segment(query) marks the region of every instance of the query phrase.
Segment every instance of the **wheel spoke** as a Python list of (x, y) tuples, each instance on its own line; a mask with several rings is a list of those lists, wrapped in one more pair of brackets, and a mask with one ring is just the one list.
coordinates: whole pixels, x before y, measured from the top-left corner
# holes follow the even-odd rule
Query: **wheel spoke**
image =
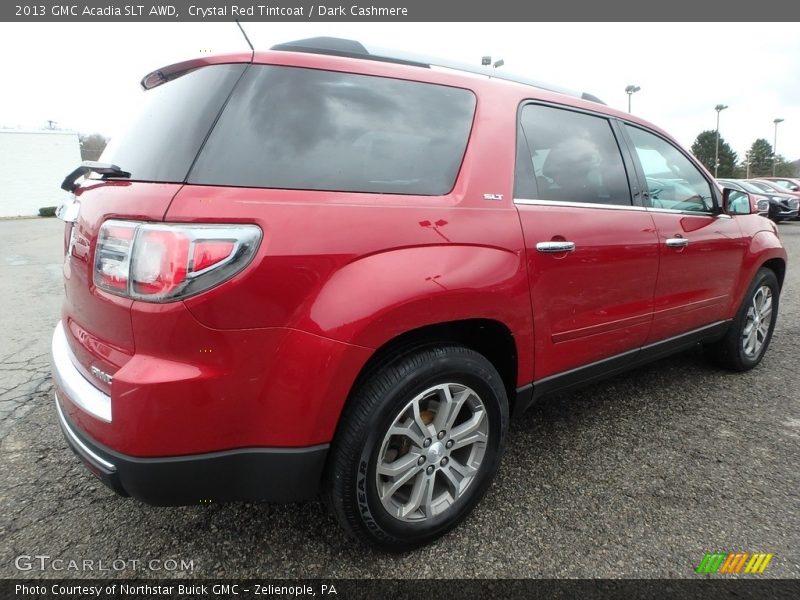
[(422, 448), (425, 436), (422, 432), (418, 431), (419, 426), (415, 423), (409, 424), (397, 424), (390, 428), (387, 435), (392, 436), (403, 436), (411, 440), (417, 447)]
[(432, 495), (433, 482), (432, 478), (421, 476), (415, 480), (409, 500), (406, 504), (402, 506), (400, 513), (402, 517), (406, 517), (423, 507), (430, 501), (428, 496)]
[(459, 497), (461, 490), (461, 481), (464, 479), (452, 470), (452, 466), (449, 465), (440, 471), (450, 491), (450, 495), (453, 501)]
[(760, 306), (763, 301), (763, 292), (759, 289), (754, 295), (752, 301), (752, 306), (756, 313), (758, 313), (760, 309)]
[(392, 481), (387, 483), (381, 494), (381, 499), (385, 504), (391, 500), (396, 492), (414, 477), (423, 478), (425, 477), (419, 477), (423, 470), (420, 466), (410, 469), (397, 478)]
[(759, 308), (759, 314), (762, 320), (771, 315), (772, 309), (772, 299), (771, 295), (765, 295), (764, 299)]
[(481, 426), (485, 418), (485, 410), (476, 410), (468, 420), (454, 428), (450, 433), (450, 439), (455, 442), (451, 450), (455, 450), (480, 442), (485, 442), (487, 437), (485, 432)]
[(745, 351), (748, 355), (752, 355), (755, 353), (756, 335), (756, 329), (752, 328), (745, 342)]
[(456, 460), (451, 460), (446, 469), (455, 474), (459, 479), (460, 481), (467, 480), (473, 477), (478, 470), (474, 467), (463, 464)]
[(416, 470), (418, 466), (417, 464), (420, 454), (410, 452), (391, 462), (381, 462), (376, 469), (379, 474), (391, 477), (397, 477), (405, 473), (410, 470)]
[(450, 429), (470, 392), (466, 388), (453, 394), (453, 391), (450, 385), (443, 385), (439, 390), (439, 405), (434, 422), (434, 429), (438, 431)]
[(419, 398), (412, 403), (413, 414), (415, 423), (422, 433), (423, 437), (428, 437), (435, 435), (436, 431), (432, 424), (426, 424), (422, 417), (419, 404)]

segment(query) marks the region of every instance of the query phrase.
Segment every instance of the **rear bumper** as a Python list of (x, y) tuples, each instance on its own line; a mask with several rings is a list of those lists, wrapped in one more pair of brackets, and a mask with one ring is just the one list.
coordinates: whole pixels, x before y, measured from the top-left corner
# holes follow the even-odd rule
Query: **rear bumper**
[(55, 383), (76, 405), (99, 420), (108, 423), (112, 422), (111, 398), (90, 383), (76, 367), (77, 361), (69, 346), (63, 325), (59, 322), (54, 331), (51, 346), (51, 354), (52, 372)]
[(105, 484), (120, 495), (134, 497), (146, 503), (156, 505), (186, 505), (219, 501), (246, 500), (263, 500), (275, 502), (287, 502), (305, 500), (317, 495), (328, 452), (328, 444), (302, 448), (248, 448), (186, 456), (154, 458), (140, 458), (123, 455), (99, 444), (75, 426), (63, 410), (56, 394), (56, 409), (60, 426), (69, 445), (89, 470)]

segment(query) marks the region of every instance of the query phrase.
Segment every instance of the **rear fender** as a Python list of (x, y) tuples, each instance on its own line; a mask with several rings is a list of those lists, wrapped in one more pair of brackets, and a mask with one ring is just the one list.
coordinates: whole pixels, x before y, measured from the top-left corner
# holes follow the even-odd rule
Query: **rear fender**
[(396, 249), (363, 257), (342, 267), (330, 278), (311, 302), (298, 328), (316, 332), (339, 341), (375, 349), (403, 333), (429, 325), (465, 319), (491, 319), (503, 323), (513, 334), (517, 348), (519, 378), (524, 383), (531, 381), (533, 358), (533, 335), (529, 290), (523, 257), (519, 253), (492, 247), (464, 245), (437, 245)]

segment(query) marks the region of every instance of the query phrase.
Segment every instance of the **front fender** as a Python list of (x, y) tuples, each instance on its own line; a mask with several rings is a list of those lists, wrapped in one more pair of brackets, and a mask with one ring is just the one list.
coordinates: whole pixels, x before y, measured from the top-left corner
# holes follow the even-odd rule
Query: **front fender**
[(457, 320), (482, 318), (495, 320), (505, 324), (515, 337), (522, 372), (524, 362), (532, 363), (532, 323), (529, 290), (523, 256), (519, 253), (492, 247), (468, 245), (430, 245), (396, 249), (366, 256), (344, 266), (331, 276), (312, 300), (299, 324), (300, 329), (344, 342), (376, 349), (400, 334), (428, 325)]
[(751, 282), (760, 268), (769, 260), (777, 259), (783, 261), (784, 266), (787, 262), (787, 254), (775, 229), (763, 230), (758, 231), (751, 236), (744, 256), (739, 280), (728, 311), (732, 319), (735, 315)]

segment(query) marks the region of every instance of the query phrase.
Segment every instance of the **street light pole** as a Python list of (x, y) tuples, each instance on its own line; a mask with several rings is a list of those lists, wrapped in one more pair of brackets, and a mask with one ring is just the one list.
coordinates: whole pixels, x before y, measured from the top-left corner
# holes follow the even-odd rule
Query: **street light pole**
[(716, 129), (716, 134), (715, 155), (714, 172), (714, 176), (716, 179), (718, 175), (719, 157), (719, 126), (720, 112), (728, 107), (727, 105), (719, 104), (715, 106), (716, 114), (717, 112)]
[(638, 92), (641, 88), (635, 85), (629, 85), (625, 87), (625, 91), (628, 95), (628, 112), (631, 113), (631, 98), (634, 93)]
[(774, 178), (776, 176), (777, 158), (777, 134), (778, 124), (785, 120), (782, 118), (776, 118), (773, 122), (775, 127), (774, 132), (773, 157), (773, 170), (772, 174)]

